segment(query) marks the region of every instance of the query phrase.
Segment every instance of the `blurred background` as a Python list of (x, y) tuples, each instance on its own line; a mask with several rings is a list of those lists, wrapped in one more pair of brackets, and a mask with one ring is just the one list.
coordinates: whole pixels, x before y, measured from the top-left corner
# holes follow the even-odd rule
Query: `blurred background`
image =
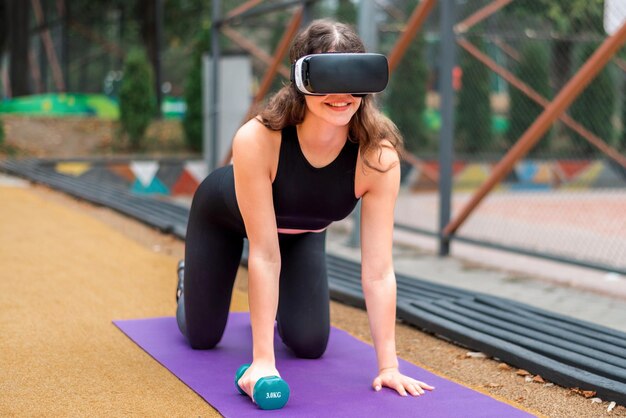
[[(316, 18), (333, 18), (355, 25), (371, 52), (392, 53), (414, 17), (421, 13), (424, 18), (393, 71), (388, 88), (377, 97), (382, 110), (401, 128), (407, 152), (403, 164), (403, 191), (396, 210), (399, 235), (442, 238), (444, 227), (460, 213), (481, 186), (492, 176), (495, 167), (603, 42), (620, 27), (626, 12), (626, 2), (603, 0), (448, 0), (453, 20), (454, 53), (451, 77), (442, 77), (442, 37), (441, 2), (410, 0), (370, 0), (268, 1), (225, 0), (217, 3), (197, 0), (1, 0), (0, 5), (0, 154), (1, 158), (107, 158), (123, 156), (160, 159), (173, 156), (185, 161), (206, 159), (211, 117), (207, 118), (207, 84), (213, 36), (218, 36), (220, 62), (226, 65), (218, 74), (220, 113), (229, 117), (220, 124), (218, 158), (227, 161), (229, 139), (251, 110), (288, 82), (288, 58), (272, 63), (296, 14), (304, 11), (300, 26)], [(608, 273), (607, 280), (622, 280), (626, 270), (626, 84), (626, 49), (621, 46), (567, 110), (526, 154), (520, 156), (484, 200), (454, 232), (452, 240), (553, 260)], [(451, 188), (444, 197), (441, 190), (442, 82), (449, 79), (453, 93), (453, 139)], [(155, 169), (164, 186), (150, 192), (175, 195), (174, 181)], [(273, 64), (276, 72), (266, 92), (264, 83)], [(441, 213), (442, 199), (450, 199), (450, 214)], [(85, 171), (106, 170), (103, 164), (93, 164)], [(481, 261), (505, 265), (499, 258)], [(432, 2), (432, 11), (418, 10)], [(244, 76), (232, 74), (244, 68)]]

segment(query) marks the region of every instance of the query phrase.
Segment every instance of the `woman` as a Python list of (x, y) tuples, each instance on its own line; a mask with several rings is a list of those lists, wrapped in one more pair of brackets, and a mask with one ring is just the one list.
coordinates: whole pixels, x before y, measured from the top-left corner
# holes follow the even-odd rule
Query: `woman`
[[(396, 285), (392, 262), (392, 241), (394, 206), (399, 188), (400, 170), (398, 152), (402, 142), (396, 127), (376, 109), (371, 95), (330, 94), (321, 96), (303, 95), (292, 84), (282, 88), (261, 113), (238, 130), (233, 141), (233, 165), (216, 170), (199, 186), (192, 203), (186, 239), (184, 282), (179, 284), (180, 299), (177, 314), (181, 330), (193, 348), (210, 349), (218, 343), (225, 328), (233, 284), (240, 260), (244, 236), (249, 240), (249, 302), (253, 342), (253, 362), (239, 381), (240, 387), (250, 395), (258, 378), (279, 374), (275, 363), (273, 337), (275, 320), (282, 340), (299, 358), (318, 358), (325, 352), (329, 334), (329, 297), (325, 259), (325, 229), (331, 222), (347, 217), (361, 198), (362, 285), (379, 369), (372, 383), (376, 391), (386, 386), (403, 395), (419, 395), (433, 387), (399, 373), (395, 345)], [(326, 20), (316, 20), (295, 38), (290, 53), (292, 62), (305, 55), (332, 52), (362, 53), (366, 50), (355, 32), (346, 25)]]

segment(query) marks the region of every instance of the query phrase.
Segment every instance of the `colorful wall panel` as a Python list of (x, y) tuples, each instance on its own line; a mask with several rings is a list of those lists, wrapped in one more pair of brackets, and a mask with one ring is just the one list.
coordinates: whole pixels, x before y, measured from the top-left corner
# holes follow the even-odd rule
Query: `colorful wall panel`
[[(172, 159), (150, 160), (108, 160), (65, 161), (42, 161), (40, 166), (50, 168), (58, 173), (75, 177), (82, 177), (115, 185), (138, 194), (182, 196), (191, 196), (208, 173), (206, 164), (201, 160)], [(499, 189), (538, 191), (560, 189), (626, 188), (626, 170), (602, 160), (581, 160), (571, 161), (565, 160), (543, 161), (525, 160), (518, 163), (514, 169), (500, 185)], [(454, 165), (453, 176), (453, 185), (456, 191), (470, 191), (477, 188), (488, 179), (493, 170), (494, 163), (456, 161)], [(405, 182), (412, 190), (420, 191), (435, 190), (438, 184), (418, 167), (411, 167)], [(438, 172), (438, 161), (424, 161), (429, 172)]]

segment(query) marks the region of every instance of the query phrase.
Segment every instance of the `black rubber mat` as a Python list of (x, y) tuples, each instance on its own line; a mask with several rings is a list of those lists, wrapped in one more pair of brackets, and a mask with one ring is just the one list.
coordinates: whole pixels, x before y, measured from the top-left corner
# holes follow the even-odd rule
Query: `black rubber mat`
[[(626, 333), (558, 314), (510, 300), (437, 284), (409, 276), (397, 275), (398, 299), (398, 317), (407, 323), (471, 349), (476, 350), (542, 377), (547, 380), (563, 386), (596, 391), (599, 398), (626, 405)], [(37, 160), (25, 161), (5, 161), (0, 163), (0, 169), (38, 183), (44, 184), (78, 198), (109, 207), (184, 240), (188, 215), (188, 208), (130, 193), (127, 188), (115, 187), (88, 177), (79, 179), (60, 174)], [(360, 282), (360, 264), (328, 253), (327, 260), (331, 298), (363, 309), (364, 300)]]
[(188, 214), (187, 208), (145, 196), (132, 194), (127, 188), (119, 187), (113, 187), (103, 182), (85, 178), (78, 179), (70, 176), (60, 174), (53, 170), (49, 164), (40, 164), (37, 160), (19, 161), (5, 161), (0, 164), (0, 168), (13, 174), (24, 177), (34, 182), (46, 185), (78, 198), (111, 208), (159, 229), (165, 232), (171, 233), (182, 239), (185, 237)]

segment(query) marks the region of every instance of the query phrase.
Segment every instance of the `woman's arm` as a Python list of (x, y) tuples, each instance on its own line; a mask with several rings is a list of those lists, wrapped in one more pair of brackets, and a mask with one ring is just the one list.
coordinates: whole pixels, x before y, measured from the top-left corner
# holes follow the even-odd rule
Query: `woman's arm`
[(249, 277), (248, 292), (253, 342), (253, 363), (241, 380), (241, 387), (251, 394), (257, 379), (269, 374), (276, 374), (273, 339), (274, 333), (274, 324), (278, 305), (279, 277), (281, 263), (276, 223), (272, 197), (271, 168), (275, 158), (270, 131), (254, 119), (240, 128), (233, 141), (233, 159), (236, 197), (243, 218), (249, 243), (248, 273)]
[(362, 198), (361, 229), (362, 273), (362, 284), (371, 332), (377, 356), (379, 372), (373, 383), (374, 388), (379, 391), (382, 386), (392, 387), (402, 395), (408, 394), (418, 395), (423, 393), (423, 389), (433, 389), (430, 386), (400, 374), (396, 355), (395, 332), (396, 310), (396, 282), (392, 257), (394, 210), (400, 183), (400, 167), (397, 153), (389, 148), (383, 148), (380, 163), (381, 168), (393, 165), (388, 171), (382, 173), (371, 169), (366, 169), (367, 173), (363, 176), (368, 187)]
[(366, 167), (367, 174), (363, 175), (367, 180), (368, 188), (362, 199), (361, 220), (362, 284), (372, 336), (376, 350), (379, 369), (398, 367), (396, 355), (395, 341), (396, 297), (396, 284), (392, 256), (393, 224), (395, 203), (399, 189), (400, 169), (394, 151), (384, 148), (381, 162), (381, 167), (387, 167), (391, 164), (395, 164), (389, 171), (381, 173)]

